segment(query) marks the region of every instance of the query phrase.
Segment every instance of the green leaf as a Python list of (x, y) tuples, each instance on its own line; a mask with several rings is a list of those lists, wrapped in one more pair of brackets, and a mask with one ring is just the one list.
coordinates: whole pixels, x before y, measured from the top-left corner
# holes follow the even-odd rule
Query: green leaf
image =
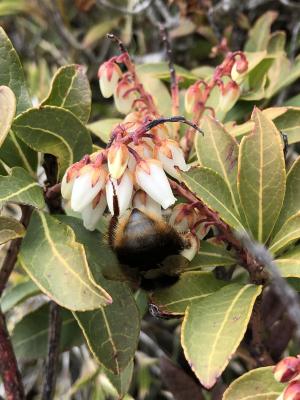
[(158, 110), (161, 115), (171, 115), (171, 97), (167, 88), (163, 82), (159, 79), (153, 77), (148, 74), (138, 73), (139, 77), (141, 81), (147, 92), (151, 94)]
[(279, 231), (271, 241), (269, 249), (272, 253), (277, 254), (283, 251), (287, 247), (293, 243), (300, 238), (300, 212), (295, 215), (286, 220), (286, 221), (283, 225)]
[[(25, 360), (30, 360), (40, 358), (44, 358), (47, 354), (47, 348), (49, 332), (49, 305), (46, 304), (36, 310), (28, 314), (16, 324), (12, 333), (12, 343), (15, 351), (18, 358)], [(62, 329), (61, 327), (60, 348), (61, 353), (75, 346), (81, 345), (83, 340), (81, 333), (76, 321), (72, 315), (72, 313), (65, 309), (61, 309)]]
[(230, 192), (225, 182), (220, 175), (208, 168), (202, 167), (192, 169), (186, 173), (181, 172), (181, 178), (190, 190), (196, 194), (205, 204), (213, 210), (219, 213), (220, 217), (233, 228), (238, 229), (244, 229), (235, 211)]
[(293, 250), (290, 251), (285, 253), (284, 255), (280, 257), (275, 260), (277, 266), (282, 276), (286, 278), (300, 278), (300, 246), (296, 246)]
[(0, 149), (0, 158), (7, 166), (12, 168), (17, 166), (23, 168), (30, 173), (32, 177), (36, 177), (36, 171), (37, 167), (38, 157), (37, 153), (29, 147), (21, 140), (17, 138), (14, 132), (10, 131)]
[(287, 175), (285, 196), (282, 208), (279, 216), (273, 231), (273, 234), (277, 232), (287, 220), (289, 218), (294, 215), (300, 211), (300, 157), (298, 157), (292, 166)]
[(11, 202), (24, 204), (31, 205), (37, 208), (43, 208), (45, 204), (44, 201), (42, 189), (39, 185), (26, 171), (18, 167), (16, 167), (11, 170), (11, 174), (7, 176), (0, 176), (0, 203)]
[(13, 91), (7, 86), (0, 86), (0, 148), (4, 141), (10, 129), (16, 110), (16, 99)]
[(264, 14), (259, 18), (258, 18), (255, 24), (251, 30), (250, 29), (249, 38), (245, 45), (244, 50), (250, 52), (261, 51), (266, 49), (269, 41), (270, 35), (271, 26), (273, 22), (274, 22), (278, 15), (277, 11), (268, 11)]
[(117, 263), (115, 255), (106, 244), (103, 235), (99, 232), (90, 232), (85, 229), (80, 220), (71, 217), (63, 216), (59, 216), (59, 219), (71, 226), (76, 235), (76, 240), (84, 246), (90, 269), (94, 280), (108, 291), (112, 298), (112, 304), (98, 309), (91, 312), (76, 312), (74, 314), (83, 332), (91, 351), (94, 355), (104, 367), (116, 373), (123, 371), (130, 361), (133, 359), (137, 345), (140, 328), (140, 315), (135, 301), (130, 289), (123, 283), (105, 280), (102, 274), (106, 268), (115, 270), (114, 264)]
[(256, 108), (253, 113), (253, 118), (255, 125), (251, 134), (243, 138), (240, 147), (238, 174), (238, 188), (242, 207), (249, 227), (255, 239), (263, 243), (265, 243), (269, 237), (276, 222), (282, 206), (285, 190), (285, 165), (283, 153), (283, 148), (280, 134), (272, 122), (260, 111)]
[(37, 294), (40, 293), (39, 288), (35, 285), (33, 281), (27, 280), (19, 283), (13, 286), (12, 286), (5, 290), (3, 296), (0, 301), (1, 309), (5, 313), (14, 307), (28, 298)]
[(224, 393), (223, 400), (276, 400), (280, 395), (283, 391), (287, 384), (283, 384), (276, 381), (274, 377), (273, 370), (274, 367), (270, 366), (271, 367), (263, 367), (255, 369), (246, 373), (242, 375), (232, 383), (230, 385)]
[[(138, 73), (147, 74), (155, 78), (163, 80), (168, 79), (170, 79), (170, 72), (169, 68), (168, 63), (164, 62), (159, 62), (161, 63), (145, 63), (137, 66), (137, 71)], [(178, 77), (193, 81), (199, 80), (198, 79), (197, 75), (195, 75), (187, 70), (177, 65), (175, 65), (175, 67), (176, 73)]]
[(133, 372), (134, 364), (132, 360), (123, 371), (119, 374), (114, 374), (108, 370), (105, 370), (105, 373), (108, 378), (114, 387), (117, 391), (121, 399), (125, 396), (129, 389), (133, 374)]
[(25, 229), (24, 227), (19, 221), (12, 218), (7, 217), (3, 216), (0, 216), (0, 244), (6, 243), (8, 241), (18, 238), (23, 237), (25, 233)]
[(110, 303), (112, 299), (106, 291), (92, 280), (83, 245), (77, 242), (76, 243), (74, 231), (67, 225), (61, 222), (49, 215), (41, 212), (34, 212), (27, 230), (25, 238), (23, 239), (19, 258), (21, 265), (41, 290), (56, 302), (62, 306), (71, 310), (81, 310), (79, 311), (91, 310)]
[(116, 118), (111, 118), (109, 119), (105, 119), (94, 122), (87, 125), (87, 128), (91, 130), (93, 134), (100, 138), (105, 144), (109, 141), (112, 130), (114, 127), (122, 122), (122, 119)]
[(112, 304), (106, 307), (102, 307), (97, 310), (81, 313), (79, 312), (73, 313), (78, 322), (82, 330), (91, 351), (96, 359), (106, 368), (118, 374), (131, 362), (134, 356), (137, 346), (140, 328), (140, 323), (139, 312), (130, 289), (125, 284), (117, 282), (108, 282), (106, 285), (110, 292), (113, 300)]
[(107, 33), (112, 31), (115, 27), (117, 27), (120, 21), (120, 17), (116, 17), (118, 18), (113, 18), (102, 21), (94, 25), (89, 29), (88, 30), (83, 39), (83, 46), (88, 47), (92, 47), (99, 43), (99, 40), (104, 37)]
[(195, 143), (198, 159), (201, 165), (211, 169), (218, 173), (224, 180), (227, 185), (230, 192), (236, 213), (239, 214), (238, 207), (239, 197), (238, 199), (237, 184), (237, 175), (238, 145), (236, 141), (224, 128), (218, 121), (210, 117), (204, 117), (201, 123), (201, 127), (205, 133), (204, 135), (197, 135)]
[(38, 109), (31, 109), (17, 117), (14, 122), (13, 127), (14, 132), (29, 146), (36, 151), (52, 154), (58, 158), (58, 162), (60, 174), (62, 176), (67, 167), (80, 159), (86, 154), (91, 153), (92, 149), (92, 144), (89, 132), (79, 120), (68, 110), (57, 107), (50, 106), (46, 106)]
[(261, 293), (262, 287), (250, 284), (243, 286), (236, 284), (230, 284), (204, 299), (195, 302), (190, 306), (187, 309), (182, 326), (182, 336), (181, 340), (184, 350), (185, 356), (193, 370), (203, 386), (208, 389), (212, 388), (219, 377), (226, 367), (232, 355), (233, 355), (244, 336), (251, 314), (254, 303), (257, 297)]
[(1, 71), (0, 80), (0, 85), (9, 86), (15, 95), (17, 104), (16, 109), (17, 114), (31, 107), (31, 103), (29, 94), (26, 85), (24, 75), (20, 61), (18, 56), (4, 30), (0, 26), (0, 67)]
[(200, 299), (204, 298), (215, 292), (224, 286), (226, 282), (217, 279), (212, 272), (186, 272), (180, 275), (180, 279), (176, 283), (169, 287), (161, 289), (155, 290), (151, 297), (151, 302), (157, 306), (162, 313), (177, 315), (184, 314), (187, 307)]
[(267, 47), (267, 52), (273, 54), (271, 53), (275, 53), (284, 52), (286, 41), (286, 32), (284, 31), (274, 31), (269, 37), (269, 39)]
[(91, 89), (86, 74), (85, 67), (78, 65), (68, 65), (60, 68), (53, 77), (49, 94), (41, 104), (43, 106), (47, 105), (61, 107), (70, 111), (84, 124), (88, 121), (91, 109)]
[(190, 271), (206, 267), (227, 266), (235, 264), (236, 260), (232, 256), (230, 252), (226, 250), (223, 246), (213, 244), (205, 240), (200, 242), (200, 249), (198, 253), (188, 265), (186, 269)]

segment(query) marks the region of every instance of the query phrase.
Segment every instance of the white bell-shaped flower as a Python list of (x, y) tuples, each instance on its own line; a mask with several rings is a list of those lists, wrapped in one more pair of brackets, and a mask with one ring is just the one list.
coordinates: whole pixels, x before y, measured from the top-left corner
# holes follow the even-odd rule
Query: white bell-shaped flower
[(109, 172), (112, 178), (117, 179), (119, 179), (123, 174), (127, 166), (129, 158), (129, 152), (127, 146), (121, 143), (117, 143), (115, 144), (111, 144), (113, 145), (109, 148), (107, 157), (108, 161), (108, 166)]
[(133, 179), (131, 174), (127, 169), (122, 177), (118, 180), (113, 178), (109, 178), (106, 185), (106, 195), (108, 207), (112, 215), (114, 215), (114, 192), (117, 197), (120, 217), (131, 205), (132, 196), (133, 192)]
[(72, 194), (73, 186), (75, 179), (75, 175), (71, 177), (70, 177), (68, 173), (69, 169), (65, 172), (61, 184), (61, 193), (63, 198), (67, 200), (69, 200), (70, 199)]
[(91, 231), (95, 230), (97, 225), (105, 210), (107, 204), (106, 199), (106, 197), (104, 191), (102, 190), (91, 203), (88, 204), (81, 212), (84, 227), (89, 230)]
[(173, 194), (167, 177), (162, 167), (161, 162), (155, 159), (149, 159), (147, 160), (142, 160), (138, 162), (136, 167), (135, 174), (137, 184), (154, 200), (160, 204), (165, 210), (177, 201)]
[(178, 204), (173, 208), (172, 213), (169, 220), (169, 224), (175, 228), (178, 232), (183, 233), (188, 231), (193, 227), (196, 222), (198, 218), (198, 215), (195, 209), (189, 205), (185, 204)]
[(95, 197), (99, 191), (103, 188), (107, 174), (106, 170), (103, 166), (99, 167), (96, 167), (90, 164), (84, 167), (80, 170), (79, 176), (75, 179), (72, 192), (71, 201), (71, 208), (75, 211), (81, 212)]
[[(153, 157), (153, 152), (152, 148), (144, 138), (138, 145), (136, 145), (130, 144), (130, 147), (134, 149), (142, 159), (148, 159)], [(136, 161), (135, 157), (131, 154), (130, 155), (128, 163), (128, 169), (133, 172), (135, 170), (136, 166)]]
[(180, 179), (180, 175), (176, 168), (177, 167), (183, 171), (188, 171), (190, 167), (186, 163), (182, 149), (176, 141), (169, 139), (162, 141), (161, 145), (156, 146), (154, 152), (156, 156), (161, 162), (165, 171), (170, 175), (176, 179)]
[(142, 190), (138, 190), (134, 195), (132, 202), (133, 208), (137, 208), (141, 211), (147, 211), (154, 214), (158, 216), (162, 216), (161, 205), (154, 200)]
[(191, 232), (189, 232), (184, 235), (184, 240), (186, 243), (184, 250), (182, 250), (180, 254), (186, 258), (190, 261), (193, 259), (198, 252), (199, 250), (200, 243), (196, 235)]
[(137, 98), (137, 92), (133, 90), (133, 84), (126, 79), (122, 79), (118, 84), (114, 92), (114, 101), (117, 109), (120, 113), (127, 114), (132, 110), (133, 104), (134, 102)]
[(108, 98), (112, 96), (115, 90), (119, 80), (122, 75), (121, 69), (119, 67), (115, 62), (111, 61), (107, 61), (101, 65), (98, 71), (99, 83), (101, 92), (103, 96), (103, 97)]

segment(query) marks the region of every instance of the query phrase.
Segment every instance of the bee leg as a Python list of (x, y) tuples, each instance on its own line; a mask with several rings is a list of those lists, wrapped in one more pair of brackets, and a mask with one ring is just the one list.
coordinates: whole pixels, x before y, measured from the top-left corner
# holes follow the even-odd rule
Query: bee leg
[(288, 138), (287, 134), (286, 134), (282, 131), (280, 131), (281, 137), (282, 137), (283, 145), (283, 151), (285, 159), (286, 161), (287, 156), (288, 146), (289, 142), (288, 144)]
[(115, 187), (112, 181), (111, 182), (113, 189), (113, 207), (114, 215), (111, 217), (109, 225), (108, 234), (108, 242), (111, 247), (113, 245), (115, 232), (118, 222), (118, 218), (120, 213), (119, 206), (118, 198), (117, 196)]

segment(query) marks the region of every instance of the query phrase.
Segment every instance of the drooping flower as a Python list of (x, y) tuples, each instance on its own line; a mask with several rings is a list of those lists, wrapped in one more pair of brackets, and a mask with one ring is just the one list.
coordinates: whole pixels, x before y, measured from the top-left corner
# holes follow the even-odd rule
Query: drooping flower
[(238, 99), (240, 95), (240, 89), (239, 85), (235, 82), (230, 80), (227, 84), (223, 85), (221, 89), (221, 93), (219, 101), (219, 108), (220, 110), (225, 112), (231, 109)]
[(121, 113), (125, 114), (129, 113), (132, 109), (134, 101), (137, 99), (137, 93), (134, 89), (134, 87), (133, 83), (129, 80), (125, 78), (123, 78), (123, 79), (119, 81), (114, 92), (114, 100), (117, 110)]
[(154, 200), (158, 203), (165, 209), (169, 207), (177, 201), (173, 194), (167, 177), (163, 169), (160, 161), (155, 159), (149, 159), (147, 160), (142, 160), (138, 162), (136, 167), (135, 174), (136, 181), (139, 186)]
[(199, 216), (195, 209), (189, 205), (185, 204), (178, 204), (173, 208), (172, 213), (169, 220), (169, 224), (174, 227), (177, 231), (182, 233), (187, 232), (193, 227), (199, 217)]
[(300, 358), (296, 357), (289, 356), (280, 361), (275, 367), (273, 371), (275, 379), (278, 381), (283, 383), (291, 380), (300, 373)]
[(122, 75), (121, 69), (119, 67), (114, 61), (110, 60), (109, 61), (102, 63), (98, 71), (98, 75), (100, 88), (103, 97), (108, 98), (112, 96), (117, 86), (117, 84)]
[(79, 172), (75, 180), (73, 186), (71, 198), (71, 208), (75, 211), (82, 211), (95, 197), (98, 193), (104, 186), (107, 174), (107, 169), (103, 166), (98, 167), (93, 164), (85, 165)]
[(121, 143), (115, 143), (109, 148), (107, 157), (108, 161), (108, 166), (109, 172), (112, 178), (117, 179), (119, 179), (123, 174), (127, 166), (129, 158), (129, 154), (128, 147), (125, 145)]
[(108, 180), (106, 184), (106, 195), (108, 207), (111, 214), (114, 215), (114, 195), (116, 196), (118, 203), (119, 213), (120, 217), (131, 205), (132, 196), (133, 192), (133, 179), (131, 174), (127, 169), (119, 180), (117, 180), (111, 177)]
[(198, 238), (195, 234), (191, 232), (187, 232), (183, 237), (186, 244), (184, 249), (181, 253), (181, 255), (188, 259), (190, 261), (194, 258), (197, 253), (198, 253), (200, 245), (200, 242)]
[(132, 202), (133, 208), (137, 208), (141, 211), (147, 211), (154, 214), (158, 216), (161, 216), (162, 212), (161, 211), (161, 205), (154, 200), (142, 190), (138, 190), (134, 195)]
[(295, 380), (290, 383), (284, 391), (282, 396), (282, 400), (300, 400), (300, 382), (299, 380)]
[(183, 171), (188, 171), (190, 167), (186, 164), (183, 152), (177, 141), (171, 140), (172, 139), (167, 139), (163, 141), (162, 140), (161, 144), (155, 146), (154, 154), (161, 162), (165, 171), (170, 175), (176, 179), (180, 179), (180, 175), (175, 167), (177, 167)]
[(87, 229), (92, 231), (95, 230), (97, 225), (105, 210), (107, 204), (106, 197), (104, 190), (101, 190), (97, 195), (92, 202), (87, 205), (81, 212), (84, 227)]

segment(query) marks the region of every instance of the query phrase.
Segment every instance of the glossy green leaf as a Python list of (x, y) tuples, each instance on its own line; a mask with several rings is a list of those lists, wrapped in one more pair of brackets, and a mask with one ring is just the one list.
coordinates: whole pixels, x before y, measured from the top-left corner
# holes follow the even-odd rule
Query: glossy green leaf
[(242, 139), (240, 147), (238, 174), (238, 188), (242, 207), (249, 227), (255, 239), (263, 243), (268, 239), (276, 222), (282, 206), (285, 190), (285, 165), (283, 153), (283, 147), (280, 134), (272, 122), (259, 110), (255, 109), (253, 113), (253, 118), (255, 125), (252, 133)]
[(186, 272), (181, 275), (179, 280), (176, 283), (169, 287), (156, 290), (154, 292), (151, 296), (151, 302), (157, 306), (162, 313), (172, 314), (173, 315), (184, 314), (187, 307), (200, 299), (204, 298), (215, 292), (224, 286), (226, 282), (217, 279), (212, 272), (196, 272)]
[(76, 312), (75, 316), (79, 323), (91, 351), (94, 355), (104, 367), (116, 373), (124, 370), (124, 369), (133, 358), (136, 350), (140, 328), (140, 317), (138, 308), (130, 289), (124, 283), (109, 281), (102, 276), (106, 269), (114, 271), (116, 260), (115, 256), (105, 242), (103, 235), (99, 232), (90, 232), (85, 229), (80, 220), (71, 217), (59, 216), (60, 220), (68, 224), (75, 232), (77, 241), (83, 244), (91, 271), (94, 280), (108, 291), (112, 298), (112, 304), (90, 312)]
[(25, 229), (23, 225), (17, 220), (9, 217), (1, 216), (0, 217), (0, 244), (6, 243), (8, 241), (18, 238), (23, 237), (25, 233)]
[(119, 374), (114, 374), (108, 370), (105, 370), (105, 373), (108, 378), (114, 387), (117, 391), (121, 399), (125, 396), (129, 389), (133, 374), (133, 372), (134, 364), (132, 360), (123, 371)]
[(84, 124), (88, 121), (91, 109), (91, 91), (85, 68), (80, 65), (68, 65), (60, 68), (54, 76), (52, 81), (50, 91), (46, 99), (42, 101), (42, 106), (48, 105), (53, 106), (61, 107), (70, 111)]
[(275, 254), (277, 254), (281, 252), (287, 247), (293, 243), (300, 238), (300, 212), (287, 219), (279, 231), (272, 240), (270, 244), (269, 250)]
[(21, 250), (19, 256), (20, 263), (30, 277), (42, 291), (60, 305), (71, 310), (81, 310), (79, 311), (91, 310), (107, 304), (111, 303), (111, 297), (100, 285), (96, 285), (92, 280), (83, 245), (77, 242), (73, 230), (67, 225), (59, 221), (50, 215), (39, 212), (34, 212), (27, 230), (26, 235), (22, 242)]
[(17, 166), (26, 169), (32, 177), (36, 177), (36, 173), (38, 157), (37, 153), (29, 147), (21, 140), (17, 137), (14, 132), (10, 131), (0, 149), (0, 158), (8, 167), (12, 168)]
[(13, 125), (13, 130), (25, 143), (36, 151), (45, 153), (49, 153), (57, 157), (60, 172), (60, 176), (62, 176), (67, 167), (80, 159), (86, 154), (91, 153), (92, 149), (92, 144), (89, 132), (81, 122), (68, 110), (57, 107), (50, 106), (46, 106), (38, 109), (31, 109), (16, 118)]
[(204, 387), (208, 389), (212, 387), (226, 367), (232, 355), (233, 355), (245, 334), (255, 300), (262, 290), (261, 286), (252, 285), (250, 284), (243, 286), (236, 284), (229, 284), (215, 293), (197, 302), (188, 307), (185, 316), (182, 327), (181, 342), (184, 349), (185, 356), (194, 372)]
[(231, 383), (230, 385), (224, 393), (223, 400), (276, 400), (280, 395), (283, 391), (287, 384), (280, 383), (275, 380), (273, 372), (273, 367), (271, 366), (269, 367), (263, 367), (255, 369), (251, 371), (247, 372)]
[(277, 232), (282, 227), (283, 223), (287, 221), (287, 219), (294, 215), (300, 211), (300, 158), (299, 156), (292, 166), (287, 175), (285, 196), (282, 208), (273, 232)]
[(81, 313), (77, 312), (74, 314), (82, 330), (91, 351), (96, 359), (106, 368), (116, 373), (120, 373), (132, 361), (137, 345), (139, 335), (140, 325), (139, 312), (131, 291), (125, 284), (117, 282), (110, 282), (106, 285), (111, 295), (113, 300), (112, 304), (106, 307), (102, 307), (94, 311)]
[(112, 130), (115, 126), (122, 122), (122, 119), (116, 118), (111, 118), (109, 119), (105, 119), (94, 122), (87, 125), (87, 128), (91, 130), (93, 134), (100, 138), (105, 144), (109, 141)]
[(268, 11), (264, 14), (259, 18), (258, 18), (254, 25), (249, 34), (249, 38), (246, 43), (244, 49), (246, 51), (252, 52), (265, 50), (267, 47), (269, 41), (271, 26), (273, 22), (274, 22), (278, 15), (277, 11)]
[(31, 205), (37, 208), (43, 208), (45, 204), (42, 189), (38, 183), (30, 176), (29, 176), (27, 172), (21, 168), (16, 167), (11, 170), (11, 174), (7, 176), (0, 176), (0, 203), (11, 202)]
[(217, 211), (222, 219), (232, 227), (236, 229), (244, 229), (235, 211), (230, 191), (225, 182), (220, 175), (208, 168), (202, 167), (192, 169), (186, 173), (181, 172), (181, 178), (190, 190), (196, 194), (206, 205), (215, 211)]
[(216, 245), (209, 242), (205, 240), (200, 242), (200, 249), (198, 253), (189, 264), (187, 267), (188, 271), (199, 269), (203, 267), (207, 267), (226, 266), (235, 264), (236, 262), (231, 253), (222, 246)]
[[(15, 351), (18, 358), (25, 360), (29, 360), (46, 357), (47, 353), (49, 330), (49, 305), (46, 304), (36, 310), (28, 314), (17, 323), (12, 333), (12, 343)], [(71, 312), (64, 309), (60, 309), (62, 324), (60, 342), (60, 352), (65, 351), (75, 346), (82, 344), (83, 340), (79, 327)]]
[(5, 290), (3, 295), (0, 301), (1, 309), (5, 313), (20, 303), (24, 301), (28, 298), (37, 294), (41, 292), (32, 280), (27, 280), (16, 284), (16, 285), (12, 286)]
[(296, 246), (294, 249), (287, 252), (283, 255), (275, 260), (277, 266), (282, 276), (286, 278), (300, 278), (300, 246)]
[(224, 128), (217, 120), (207, 116), (202, 119), (201, 123), (201, 127), (205, 133), (204, 135), (197, 135), (195, 143), (198, 160), (202, 166), (210, 168), (219, 174), (224, 180), (227, 185), (230, 192), (236, 213), (238, 214), (238, 203), (239, 201), (237, 189), (237, 171), (238, 151), (239, 151), (237, 142)]
[(17, 114), (31, 107), (31, 103), (28, 91), (26, 85), (24, 75), (20, 61), (18, 56), (4, 30), (0, 26), (0, 68), (1, 72), (0, 79), (0, 85), (9, 86), (14, 93), (16, 98), (16, 110)]
[(4, 141), (10, 129), (16, 110), (16, 99), (13, 91), (7, 86), (0, 86), (0, 148)]

